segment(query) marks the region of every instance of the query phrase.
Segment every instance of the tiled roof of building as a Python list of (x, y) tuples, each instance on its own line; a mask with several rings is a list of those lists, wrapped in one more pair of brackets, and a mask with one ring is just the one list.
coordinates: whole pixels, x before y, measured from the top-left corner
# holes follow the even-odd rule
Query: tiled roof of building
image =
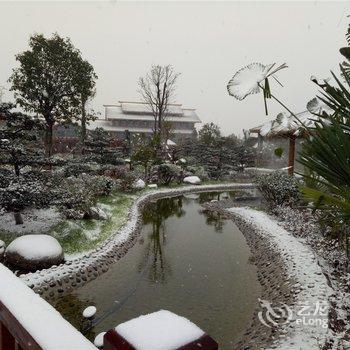
[[(152, 110), (151, 110), (150, 106), (145, 103), (141, 102), (135, 102), (121, 101), (117, 104), (109, 105), (104, 105), (105, 109), (105, 119), (139, 120), (153, 120)], [(167, 120), (171, 122), (183, 122), (200, 123), (201, 121), (196, 113), (195, 109), (187, 109), (183, 108), (181, 104), (169, 104)]]

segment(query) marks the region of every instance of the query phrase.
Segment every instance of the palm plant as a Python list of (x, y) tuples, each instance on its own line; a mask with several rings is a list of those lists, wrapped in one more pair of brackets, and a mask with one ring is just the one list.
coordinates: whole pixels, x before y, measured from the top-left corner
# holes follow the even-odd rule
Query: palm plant
[(307, 181), (307, 185), (302, 190), (304, 196), (313, 203), (315, 209), (321, 209), (326, 217), (332, 217), (332, 224), (337, 228), (341, 227), (341, 236), (344, 240), (348, 259), (348, 268), (350, 263), (350, 232), (348, 228), (350, 221), (350, 101), (350, 78), (349, 74), (341, 64), (340, 67), (341, 71), (346, 83), (342, 83), (332, 71), (332, 73), (337, 85), (333, 86), (326, 81), (320, 82), (314, 80), (317, 85), (322, 88), (321, 96), (318, 97), (333, 113), (329, 115), (323, 110), (314, 111), (314, 114), (323, 117), (316, 121), (310, 137), (305, 141), (300, 156), (299, 162), (305, 166), (309, 172), (318, 176), (303, 175)]

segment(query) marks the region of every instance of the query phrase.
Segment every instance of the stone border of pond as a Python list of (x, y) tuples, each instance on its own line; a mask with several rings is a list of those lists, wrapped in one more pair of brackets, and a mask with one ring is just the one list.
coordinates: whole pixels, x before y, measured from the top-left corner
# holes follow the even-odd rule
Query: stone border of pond
[[(287, 305), (293, 313), (293, 319), (289, 322), (279, 324), (270, 328), (263, 324), (259, 318), (264, 310), (261, 306), (257, 306), (252, 316), (251, 321), (238, 342), (234, 345), (232, 349), (284, 349), (322, 349), (328, 337), (332, 337), (329, 328), (315, 327), (296, 323), (296, 314), (302, 307), (319, 302), (326, 306), (329, 312), (329, 299), (332, 291), (313, 251), (300, 240), (278, 225), (277, 221), (269, 217), (266, 213), (246, 207), (234, 207), (230, 201), (221, 201), (219, 202), (206, 203), (202, 206), (208, 211), (218, 212), (233, 220), (245, 237), (251, 250), (251, 261), (257, 268), (258, 279), (262, 287), (260, 300), (269, 302), (274, 308)], [(329, 323), (329, 313), (324, 318), (324, 322)]]
[(251, 189), (255, 188), (254, 184), (248, 183), (227, 183), (223, 184), (186, 186), (169, 189), (157, 189), (140, 195), (135, 201), (129, 211), (126, 223), (123, 227), (119, 229), (98, 247), (94, 250), (80, 257), (50, 268), (24, 274), (20, 275), (21, 280), (25, 283), (37, 293), (47, 300), (52, 300), (59, 296), (63, 296), (84, 285), (90, 281), (95, 279), (102, 274), (108, 271), (109, 267), (123, 257), (135, 243), (139, 235), (142, 224), (142, 210), (146, 204), (151, 201), (166, 197), (192, 193), (222, 191), (240, 189)]

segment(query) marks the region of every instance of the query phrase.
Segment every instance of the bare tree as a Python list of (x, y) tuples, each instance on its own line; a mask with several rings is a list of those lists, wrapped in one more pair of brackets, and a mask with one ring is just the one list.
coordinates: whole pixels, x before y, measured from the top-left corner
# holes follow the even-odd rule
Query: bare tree
[(154, 65), (146, 76), (139, 79), (139, 92), (143, 100), (150, 108), (154, 117), (154, 124), (153, 133), (158, 149), (162, 147), (165, 128), (165, 121), (169, 111), (168, 109), (174, 94), (176, 83), (179, 73), (176, 73), (171, 65), (164, 66)]

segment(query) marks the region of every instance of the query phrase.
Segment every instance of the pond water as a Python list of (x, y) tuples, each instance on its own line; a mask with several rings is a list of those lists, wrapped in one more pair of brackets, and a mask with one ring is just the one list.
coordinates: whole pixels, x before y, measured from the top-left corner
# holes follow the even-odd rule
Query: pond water
[[(257, 278), (255, 266), (249, 262), (250, 252), (243, 235), (232, 221), (223, 219), (220, 215), (206, 214), (200, 211), (200, 203), (223, 196), (235, 195), (231, 192), (223, 194), (215, 193), (193, 194), (161, 199), (149, 204), (143, 212), (144, 226), (136, 243), (122, 259), (115, 264), (103, 275), (67, 296), (61, 298), (54, 303), (55, 307), (73, 324), (92, 340), (99, 332), (106, 331), (120, 323), (143, 314), (166, 309), (188, 318), (199, 326), (220, 343), (220, 349), (231, 349), (247, 325), (258, 302), (260, 287)], [(83, 309), (90, 305), (95, 305), (98, 311), (93, 321), (83, 320), (81, 314)]]

